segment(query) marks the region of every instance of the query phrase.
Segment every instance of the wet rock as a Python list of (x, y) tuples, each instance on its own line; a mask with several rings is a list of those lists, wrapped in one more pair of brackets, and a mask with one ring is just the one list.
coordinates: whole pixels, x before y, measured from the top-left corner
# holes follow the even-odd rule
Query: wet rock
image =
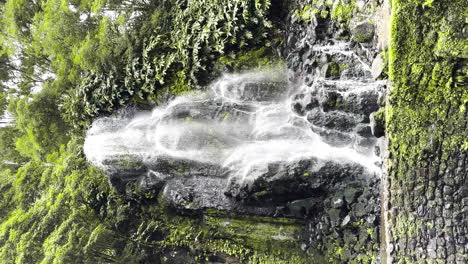
[(323, 110), (323, 111), (327, 112), (336, 108), (337, 104), (339, 104), (340, 101), (342, 101), (342, 96), (338, 92), (332, 91), (328, 91), (330, 92), (326, 92), (322, 97), (320, 101), (320, 104)]
[(141, 161), (137, 156), (129, 155), (120, 155), (105, 159), (102, 163), (105, 166), (104, 171), (108, 174), (109, 178), (109, 182), (111, 186), (121, 193), (125, 192), (126, 186), (133, 183), (141, 177), (145, 177), (147, 172), (146, 168)]
[(138, 180), (138, 184), (140, 187), (142, 191), (153, 190), (158, 190), (162, 189), (165, 184), (171, 177), (170, 175), (161, 173), (156, 171), (150, 171), (146, 173), (146, 175), (141, 176)]
[(366, 22), (361, 22), (353, 27), (351, 30), (352, 36), (353, 41), (360, 43), (370, 42), (372, 39), (374, 35), (374, 25), (370, 23)]
[(330, 222), (332, 226), (336, 226), (335, 227), (340, 225), (342, 221), (341, 218), (340, 213), (341, 215), (341, 210), (339, 209), (334, 208), (329, 210), (328, 209), (327, 213), (330, 218)]
[(358, 218), (359, 218), (367, 214), (368, 213), (370, 208), (368, 208), (366, 204), (361, 203), (357, 203), (352, 207), (352, 211), (354, 215)]
[(319, 101), (315, 98), (311, 98), (311, 99), (307, 104), (305, 108), (306, 111), (309, 111), (319, 106)]
[[(385, 89), (381, 89), (383, 90), (379, 93), (378, 100), (378, 106), (381, 107), (385, 107), (386, 103), (386, 91)], [(386, 86), (382, 87), (385, 88), (385, 87)]]
[(337, 103), (339, 103), (337, 109), (344, 111), (360, 114), (366, 115), (366, 116), (379, 109), (377, 102), (378, 95), (377, 91), (369, 90), (370, 91), (355, 92), (357, 93), (351, 92), (344, 96), (342, 100)]
[(243, 93), (239, 96), (245, 100), (269, 101), (279, 99), (287, 90), (287, 83), (283, 82), (275, 82), (264, 81), (260, 82), (256, 82), (246, 83), (244, 85)]
[(334, 208), (340, 208), (344, 205), (344, 201), (342, 196), (337, 196), (333, 198), (331, 202), (331, 206)]
[(348, 215), (346, 215), (346, 216), (343, 220), (341, 224), (342, 227), (346, 226), (350, 221), (351, 219), (352, 218)]
[(372, 75), (374, 79), (376, 79), (380, 77), (383, 71), (384, 67), (384, 63), (381, 55), (379, 53), (374, 59), (372, 62), (372, 66), (371, 67), (372, 71)]
[(346, 244), (351, 245), (357, 242), (357, 236), (351, 232), (350, 231), (346, 231), (345, 230), (343, 239), (345, 243)]
[(361, 192), (361, 191), (355, 188), (350, 188), (352, 187), (348, 188), (344, 191), (344, 195), (345, 201), (349, 204), (355, 203), (354, 202)]
[(168, 122), (172, 122), (175, 120), (192, 120), (203, 121), (222, 120), (228, 117), (232, 120), (245, 120), (249, 118), (249, 114), (255, 110), (248, 104), (232, 103), (222, 103), (217, 100), (204, 100), (202, 101), (193, 101), (180, 103), (171, 107), (169, 111), (162, 117), (162, 121)]
[(351, 115), (341, 112), (336, 111), (324, 112), (318, 109), (314, 109), (307, 114), (307, 120), (316, 126), (319, 126), (346, 132), (352, 131), (352, 130), (356, 124), (356, 120)]
[(348, 133), (338, 131), (334, 130), (325, 129), (318, 127), (312, 127), (312, 131), (313, 131), (321, 136), (322, 140), (326, 143), (332, 146), (339, 147), (345, 146), (350, 144), (354, 141), (353, 140), (352, 136)]
[(312, 208), (316, 207), (321, 205), (321, 199), (315, 198), (306, 198), (308, 199), (296, 200), (291, 202), (287, 204), (287, 208), (288, 208), (290, 213), (295, 217), (301, 218), (306, 216), (311, 213)]
[(381, 157), (381, 153), (382, 155), (381, 151), (381, 147), (379, 146), (375, 146), (374, 149), (374, 154), (379, 157)]
[(302, 105), (301, 103), (297, 102), (295, 103), (293, 103), (293, 108), (294, 112), (301, 116), (305, 115), (305, 109)]
[(365, 137), (371, 137), (372, 135), (372, 131), (370, 126), (368, 125), (363, 124), (359, 124), (356, 129), (356, 133), (360, 136)]
[(379, 138), (385, 135), (385, 131), (384, 124), (383, 116), (379, 115), (375, 113), (372, 113), (370, 116), (370, 124), (372, 132), (372, 133), (375, 137)]

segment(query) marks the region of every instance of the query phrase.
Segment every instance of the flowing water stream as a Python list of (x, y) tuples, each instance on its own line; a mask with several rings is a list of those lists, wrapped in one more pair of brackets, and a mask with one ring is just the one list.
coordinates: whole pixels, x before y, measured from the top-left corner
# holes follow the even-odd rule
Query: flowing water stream
[[(154, 110), (129, 114), (118, 114), (96, 120), (88, 132), (84, 148), (86, 156), (90, 162), (106, 170), (124, 163), (138, 164), (139, 174), (164, 173), (154, 171), (153, 166), (161, 159), (181, 159), (221, 167), (227, 171), (226, 184), (233, 181), (243, 184), (251, 182), (265, 173), (272, 163), (292, 163), (313, 158), (317, 160), (314, 166), (317, 171), (327, 161), (358, 164), (371, 173), (379, 173), (379, 157), (373, 152), (377, 141), (370, 132), (369, 114), (378, 108), (377, 103), (381, 83), (372, 79), (369, 66), (362, 62), (343, 41), (334, 45), (314, 46), (316, 62), (307, 82), (293, 85), (287, 83), (287, 75), (284, 70), (277, 70), (236, 74), (226, 74), (213, 83), (208, 91), (183, 95), (164, 105), (158, 106)], [(335, 75), (329, 74), (333, 66)]]

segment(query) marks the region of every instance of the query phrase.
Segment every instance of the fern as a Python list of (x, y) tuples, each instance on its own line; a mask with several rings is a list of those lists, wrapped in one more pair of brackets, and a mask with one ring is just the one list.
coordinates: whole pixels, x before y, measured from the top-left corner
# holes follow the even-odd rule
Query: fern
[[(241, 48), (259, 46), (265, 46), (267, 31), (272, 27), (272, 23), (267, 18), (270, 0), (162, 0), (156, 9), (150, 11), (154, 16), (146, 15), (151, 18), (152, 30), (148, 33), (136, 34), (134, 43), (141, 43), (140, 47), (131, 47), (135, 52), (128, 52), (121, 58), (120, 65), (112, 65), (111, 70), (100, 72), (91, 71), (85, 74), (80, 85), (73, 90), (66, 99), (67, 119), (79, 126), (103, 112), (109, 112), (118, 107), (127, 104), (132, 98), (145, 99), (150, 97), (159, 98), (167, 95), (180, 93), (199, 86), (205, 82), (199, 78), (210, 71), (217, 59)], [(135, 33), (143, 29), (134, 29)], [(155, 16), (162, 17), (157, 20)]]

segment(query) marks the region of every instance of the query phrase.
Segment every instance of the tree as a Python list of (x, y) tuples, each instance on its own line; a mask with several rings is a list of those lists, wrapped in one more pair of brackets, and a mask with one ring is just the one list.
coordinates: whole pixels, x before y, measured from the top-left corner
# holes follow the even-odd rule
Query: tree
[(8, 126), (0, 128), (0, 170), (7, 168), (15, 170), (20, 166), (26, 161), (15, 148), (15, 144), (19, 136), (19, 131), (13, 126)]
[(8, 109), (16, 118), (16, 126), (21, 134), (16, 143), (16, 148), (23, 156), (38, 160), (45, 159), (46, 155), (58, 150), (60, 145), (64, 144), (69, 140), (68, 131), (68, 126), (61, 117), (59, 106), (60, 100), (60, 95), (51, 87), (45, 87), (42, 91), (31, 98), (14, 99), (11, 102)]

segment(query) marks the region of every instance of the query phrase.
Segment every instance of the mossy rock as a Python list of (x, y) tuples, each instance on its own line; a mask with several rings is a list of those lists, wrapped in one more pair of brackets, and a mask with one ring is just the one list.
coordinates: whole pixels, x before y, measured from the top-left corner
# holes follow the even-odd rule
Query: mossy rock
[(374, 25), (370, 23), (366, 22), (361, 22), (355, 26), (351, 29), (352, 37), (353, 41), (359, 43), (364, 43), (372, 41), (374, 34)]

